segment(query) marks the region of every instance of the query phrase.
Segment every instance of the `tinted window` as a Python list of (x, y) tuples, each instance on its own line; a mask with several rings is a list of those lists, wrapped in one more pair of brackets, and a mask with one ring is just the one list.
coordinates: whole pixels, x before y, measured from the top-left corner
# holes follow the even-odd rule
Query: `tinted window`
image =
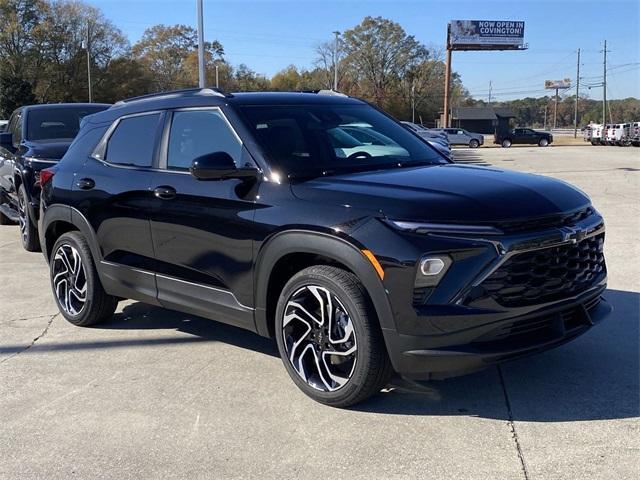
[(132, 117), (121, 119), (115, 130), (110, 137), (107, 144), (106, 155), (106, 160), (111, 163), (123, 165), (147, 167), (151, 166), (153, 162), (153, 155), (156, 133), (160, 117), (159, 113)]
[(168, 150), (167, 163), (168, 168), (184, 170), (188, 169), (196, 158), (206, 154), (222, 151), (228, 153), (239, 166), (241, 154), (241, 144), (218, 109), (212, 110), (174, 112), (170, 133)]
[[(345, 171), (361, 171), (429, 163), (447, 163), (444, 159), (425, 142), (417, 138), (400, 125), (377, 110), (367, 105), (295, 105), (291, 106), (245, 106), (240, 108), (249, 127), (275, 167), (289, 174), (302, 176), (320, 174), (328, 175)], [(380, 141), (364, 140), (364, 136), (375, 137)], [(359, 135), (359, 130), (366, 135)]]
[(16, 115), (15, 122), (12, 129), (12, 138), (14, 146), (17, 146), (21, 142), (23, 137), (22, 126), (22, 114), (20, 113)]
[(92, 107), (88, 106), (81, 107), (62, 107), (40, 108), (29, 111), (27, 119), (27, 126), (26, 139), (31, 140), (60, 139), (73, 139), (79, 131), (81, 119), (85, 116), (104, 110), (107, 107), (101, 106)]

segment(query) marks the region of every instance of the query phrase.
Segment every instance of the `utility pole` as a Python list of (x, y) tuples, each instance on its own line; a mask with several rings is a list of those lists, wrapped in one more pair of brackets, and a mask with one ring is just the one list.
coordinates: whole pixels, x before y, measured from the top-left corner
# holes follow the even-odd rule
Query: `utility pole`
[(415, 80), (412, 80), (411, 95), (411, 99), (412, 117), (412, 123), (415, 123)]
[(336, 91), (338, 90), (338, 51), (339, 39), (340, 31), (334, 31), (335, 38), (334, 43), (333, 59), (334, 67), (334, 75), (333, 90)]
[(216, 88), (219, 88), (219, 67), (217, 63), (215, 66), (215, 72)]
[(577, 54), (577, 62), (576, 85), (576, 95), (575, 99), (574, 120), (574, 138), (577, 138), (578, 120), (578, 114), (579, 94), (580, 72), (580, 57), (581, 51), (578, 47)]
[(604, 126), (606, 123), (606, 100), (607, 86), (606, 88), (607, 82), (607, 66), (606, 62), (607, 52), (607, 42), (608, 41), (604, 40), (603, 61), (603, 122), (602, 122)]
[(556, 87), (555, 92), (554, 112), (553, 130), (554, 129), (556, 129), (557, 125), (557, 116), (558, 96), (558, 90)]
[(492, 82), (490, 79), (489, 84), (489, 88), (488, 103), (489, 107), (491, 104), (492, 86)]
[(206, 83), (205, 76), (205, 66), (204, 49), (203, 16), (203, 0), (197, 0), (198, 34), (198, 59), (199, 81), (199, 88), (205, 88)]
[(546, 130), (547, 128), (547, 116), (548, 104), (548, 100), (546, 105), (545, 103), (544, 116), (544, 123), (543, 130)]
[(87, 67), (88, 93), (88, 99), (89, 103), (92, 103), (92, 91), (91, 68), (91, 56), (90, 33), (90, 21), (87, 22), (86, 37), (86, 45)]

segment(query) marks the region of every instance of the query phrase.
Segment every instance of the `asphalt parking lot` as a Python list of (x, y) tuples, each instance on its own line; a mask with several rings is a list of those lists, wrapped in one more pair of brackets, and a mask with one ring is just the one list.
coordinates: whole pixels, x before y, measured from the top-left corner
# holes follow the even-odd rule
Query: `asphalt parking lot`
[(90, 330), (74, 327), (59, 316), (49, 289), (48, 270), (42, 256), (21, 250), (17, 226), (0, 226), (0, 479), (109, 478), (372, 478), (499, 479), (638, 478), (640, 467), (639, 342), (640, 289), (640, 149), (611, 147), (539, 147), (455, 149), (458, 162), (546, 174), (573, 183), (588, 193), (607, 221), (606, 253), (609, 270), (609, 289), (606, 296), (616, 310), (608, 320), (572, 343), (549, 352), (469, 376), (432, 383), (419, 392), (392, 386), (371, 400), (351, 410), (337, 410), (312, 402), (293, 385), (280, 362), (274, 343), (250, 333), (194, 317), (133, 302), (122, 303), (113, 320)]

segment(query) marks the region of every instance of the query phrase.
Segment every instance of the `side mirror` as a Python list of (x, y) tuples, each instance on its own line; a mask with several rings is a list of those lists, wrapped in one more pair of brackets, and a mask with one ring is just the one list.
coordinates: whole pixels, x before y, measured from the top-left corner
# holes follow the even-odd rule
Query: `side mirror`
[(7, 148), (13, 148), (13, 134), (10, 132), (1, 132), (0, 135), (0, 146)]
[(257, 178), (259, 171), (254, 168), (237, 168), (233, 159), (228, 153), (220, 151), (201, 156), (194, 159), (190, 168), (190, 173), (199, 180), (218, 180), (235, 178), (240, 179)]

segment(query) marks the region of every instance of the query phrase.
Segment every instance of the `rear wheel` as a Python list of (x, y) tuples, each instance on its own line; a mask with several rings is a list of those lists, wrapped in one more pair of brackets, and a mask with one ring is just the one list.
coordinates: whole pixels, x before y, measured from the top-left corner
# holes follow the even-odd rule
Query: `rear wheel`
[(40, 251), (40, 246), (37, 229), (34, 222), (29, 213), (28, 202), (28, 197), (23, 183), (18, 190), (18, 208), (19, 224), (22, 244), (25, 250), (32, 252)]
[(510, 148), (512, 144), (511, 140), (509, 139), (505, 139), (501, 142), (501, 146), (504, 148)]
[(478, 148), (479, 146), (479, 141), (476, 139), (472, 139), (471, 141), (470, 139), (469, 146), (471, 148)]
[(375, 312), (362, 285), (354, 275), (344, 270), (329, 266), (314, 266), (305, 269), (293, 276), (285, 286), (281, 294), (276, 311), (276, 334), (279, 351), (286, 369), (292, 379), (305, 394), (318, 402), (337, 407), (346, 407), (362, 401), (379, 391), (389, 380), (392, 370)]
[(71, 323), (78, 326), (89, 326), (99, 323), (113, 315), (117, 305), (117, 299), (104, 291), (94, 264), (89, 246), (85, 238), (78, 232), (68, 232), (59, 237), (53, 247), (50, 259), (50, 275), (53, 292), (59, 309), (63, 316)]
[(549, 145), (549, 143), (548, 139), (544, 138), (541, 138), (538, 143), (538, 146), (541, 147), (545, 147)]

